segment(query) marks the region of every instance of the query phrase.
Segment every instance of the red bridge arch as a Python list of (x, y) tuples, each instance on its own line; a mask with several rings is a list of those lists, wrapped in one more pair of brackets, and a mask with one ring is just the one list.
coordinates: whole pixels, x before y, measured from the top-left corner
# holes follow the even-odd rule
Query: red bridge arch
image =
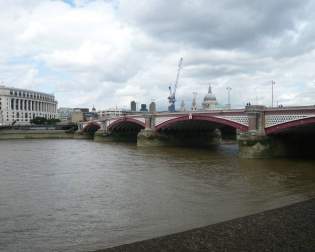
[(96, 122), (89, 122), (82, 130), (83, 132), (96, 131), (102, 127)]
[(232, 121), (226, 119), (210, 116), (194, 115), (190, 115), (192, 116), (187, 115), (187, 116), (178, 117), (178, 118), (171, 119), (162, 123), (157, 126), (156, 125), (156, 130), (158, 130), (164, 127), (174, 124), (178, 122), (191, 121), (206, 121), (223, 125), (232, 127), (236, 129), (238, 129), (243, 132), (248, 130), (248, 126)]
[(297, 120), (291, 121), (273, 126), (266, 128), (265, 131), (267, 135), (271, 134), (275, 134), (280, 133), (288, 129), (296, 128), (300, 126), (314, 125), (315, 127), (315, 117), (311, 117), (309, 118), (305, 118)]
[(109, 131), (110, 130), (112, 130), (116, 127), (120, 125), (122, 125), (126, 123), (130, 123), (140, 126), (141, 128), (145, 128), (145, 124), (142, 122), (138, 120), (132, 118), (124, 117), (125, 118), (121, 118), (115, 121), (108, 126)]

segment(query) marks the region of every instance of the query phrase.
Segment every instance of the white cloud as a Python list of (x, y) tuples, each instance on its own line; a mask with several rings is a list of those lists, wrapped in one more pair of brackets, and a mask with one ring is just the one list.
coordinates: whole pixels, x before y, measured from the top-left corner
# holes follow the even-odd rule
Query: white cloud
[(275, 89), (276, 98), (279, 103), (292, 105), (299, 104), (314, 104), (315, 96), (314, 49), (314, 33), (315, 21), (312, 14), (315, 8), (311, 1), (250, 1), (244, 0), (237, 2), (230, 0), (212, 2), (201, 0), (170, 1), (154, 0), (145, 1), (123, 0), (118, 1), (88, 0), (74, 1), (72, 6), (60, 0), (18, 0), (6, 1), (0, 0), (0, 79), (13, 86), (31, 88), (55, 93), (60, 106), (89, 106), (93, 104), (99, 108), (118, 106), (129, 106), (130, 100), (135, 99), (140, 103), (149, 102), (153, 99), (158, 103), (158, 108), (166, 109), (167, 104), (168, 86), (174, 81), (179, 57), (184, 56), (184, 65), (178, 91), (178, 101), (185, 98), (187, 107), (191, 104), (192, 92), (197, 91), (199, 103), (206, 92), (210, 80), (214, 85), (214, 90), (220, 102), (226, 103), (226, 86), (232, 86), (232, 103), (236, 106), (243, 106), (247, 101), (270, 104), (270, 80), (275, 79), (277, 83)]

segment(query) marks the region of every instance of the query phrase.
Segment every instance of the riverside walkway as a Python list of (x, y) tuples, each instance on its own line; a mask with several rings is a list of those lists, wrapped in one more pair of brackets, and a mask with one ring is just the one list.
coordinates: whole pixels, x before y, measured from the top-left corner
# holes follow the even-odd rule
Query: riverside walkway
[(97, 252), (129, 252), (162, 251), (166, 252), (173, 251), (190, 252), (197, 251), (311, 251), (315, 251), (315, 199), (310, 200), (298, 203), (288, 206), (224, 222), (184, 232), (134, 243), (106, 249)]

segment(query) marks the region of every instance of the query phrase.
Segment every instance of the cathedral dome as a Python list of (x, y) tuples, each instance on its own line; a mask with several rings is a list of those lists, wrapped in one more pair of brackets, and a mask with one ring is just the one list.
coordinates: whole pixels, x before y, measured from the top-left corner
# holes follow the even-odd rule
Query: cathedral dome
[(209, 93), (205, 95), (204, 100), (205, 101), (212, 101), (216, 100), (215, 94), (214, 96), (212, 93)]

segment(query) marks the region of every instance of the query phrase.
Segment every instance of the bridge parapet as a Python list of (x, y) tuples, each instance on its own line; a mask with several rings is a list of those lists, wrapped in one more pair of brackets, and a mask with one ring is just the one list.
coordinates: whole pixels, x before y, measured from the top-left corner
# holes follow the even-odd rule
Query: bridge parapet
[(315, 120), (315, 108), (314, 106), (310, 106), (308, 107), (290, 107), (275, 109), (269, 109), (265, 111), (265, 128), (267, 132), (272, 132), (276, 129), (284, 129), (292, 127), (297, 125), (301, 125), (310, 123), (310, 119), (314, 118)]

